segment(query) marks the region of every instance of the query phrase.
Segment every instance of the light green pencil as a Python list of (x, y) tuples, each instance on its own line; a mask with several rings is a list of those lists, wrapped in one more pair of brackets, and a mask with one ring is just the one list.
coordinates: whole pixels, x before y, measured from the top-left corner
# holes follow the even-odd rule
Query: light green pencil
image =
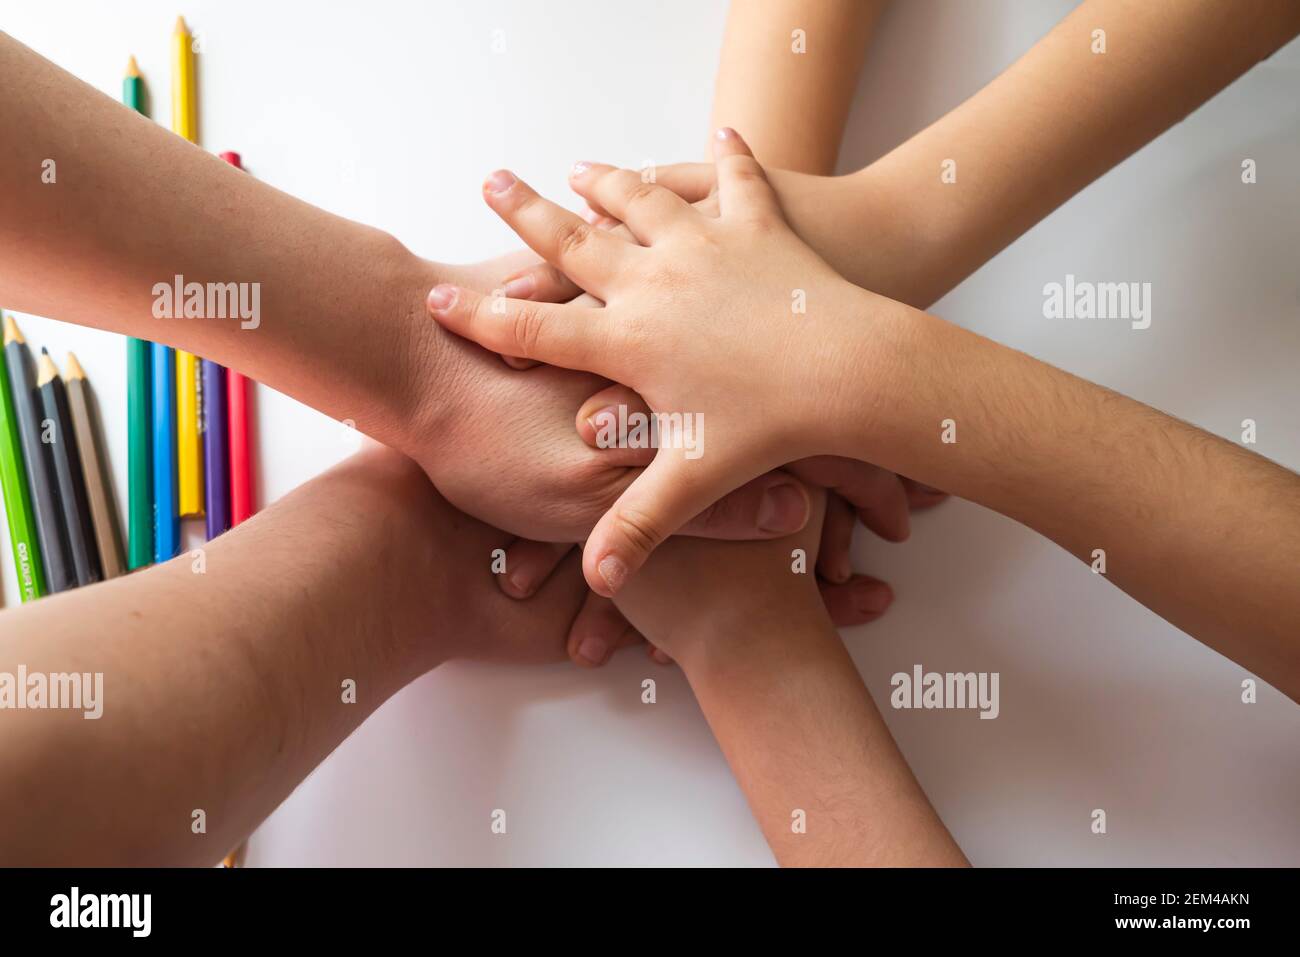
[(22, 450), (6, 362), (0, 361), (0, 491), (3, 497), (9, 532), (14, 554), (21, 599), (25, 602), (41, 597), (46, 593), (43, 569), (30, 500)]

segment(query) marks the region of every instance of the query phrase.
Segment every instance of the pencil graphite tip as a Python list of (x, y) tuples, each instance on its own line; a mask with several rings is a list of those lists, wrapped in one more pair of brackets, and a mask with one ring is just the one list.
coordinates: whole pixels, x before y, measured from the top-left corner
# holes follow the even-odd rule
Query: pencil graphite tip
[(138, 64), (134, 55), (131, 55), (128, 62), (125, 75), (128, 78), (139, 78), (140, 74)]
[(65, 363), (66, 372), (65, 379), (72, 380), (84, 380), (86, 376), (74, 353), (68, 351)]
[(5, 315), (4, 320), (4, 334), (3, 341), (6, 346), (13, 341), (22, 345), (25, 341), (16, 323), (11, 315)]

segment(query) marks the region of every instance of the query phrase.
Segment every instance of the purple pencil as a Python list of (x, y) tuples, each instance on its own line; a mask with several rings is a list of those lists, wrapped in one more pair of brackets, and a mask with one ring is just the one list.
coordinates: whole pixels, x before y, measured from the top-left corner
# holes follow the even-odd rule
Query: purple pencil
[(207, 538), (211, 540), (230, 528), (230, 481), (228, 449), (227, 379), (225, 369), (213, 361), (203, 360), (201, 364), (203, 381), (202, 386), (204, 425), (205, 479), (205, 517)]

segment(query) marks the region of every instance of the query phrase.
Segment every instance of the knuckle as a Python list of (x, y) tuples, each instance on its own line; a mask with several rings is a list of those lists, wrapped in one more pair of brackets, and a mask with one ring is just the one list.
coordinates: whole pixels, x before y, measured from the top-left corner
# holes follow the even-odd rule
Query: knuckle
[(748, 185), (762, 183), (766, 183), (766, 178), (762, 169), (755, 160), (749, 157), (742, 157), (734, 166), (732, 173), (733, 178), (740, 183)]
[(648, 556), (666, 537), (662, 530), (652, 518), (636, 509), (624, 507), (618, 510), (613, 519), (614, 530), (620, 537), (642, 556)]
[(569, 257), (575, 254), (585, 246), (591, 237), (592, 227), (581, 220), (565, 221), (557, 230), (555, 238), (555, 245), (561, 257)]
[(533, 307), (519, 307), (515, 312), (512, 318), (512, 339), (518, 355), (524, 357), (533, 357), (540, 338), (543, 321), (543, 315), (540, 310)]
[(642, 208), (648, 205), (653, 205), (661, 187), (653, 183), (644, 182), (638, 176), (627, 190), (627, 205), (628, 209), (637, 208)]

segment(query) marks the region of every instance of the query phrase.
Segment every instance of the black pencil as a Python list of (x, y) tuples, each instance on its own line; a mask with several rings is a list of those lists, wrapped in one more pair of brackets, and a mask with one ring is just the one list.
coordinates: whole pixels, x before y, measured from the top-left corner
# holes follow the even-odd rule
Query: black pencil
[(36, 392), (30, 353), (12, 316), (6, 316), (4, 328), (4, 350), (27, 473), (27, 478), (37, 529), (48, 592), (55, 593), (66, 590), (77, 583), (63, 521), (57, 481), (49, 446), (42, 442), (40, 400)]
[(59, 490), (59, 495), (77, 584), (83, 586), (99, 581), (103, 577), (80, 456), (69, 410), (64, 383), (46, 349), (42, 347), (37, 379)]

